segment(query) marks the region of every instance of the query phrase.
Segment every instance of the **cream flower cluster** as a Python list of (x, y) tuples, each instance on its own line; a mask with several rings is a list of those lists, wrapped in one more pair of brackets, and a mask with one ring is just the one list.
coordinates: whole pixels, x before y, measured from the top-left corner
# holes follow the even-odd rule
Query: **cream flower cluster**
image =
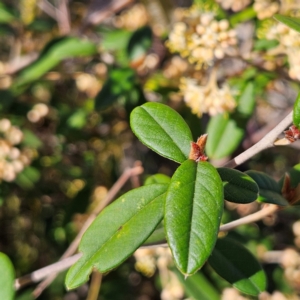
[(26, 151), (22, 151), (16, 146), (21, 142), (23, 138), (23, 134), (21, 130), (16, 126), (12, 126), (10, 121), (7, 119), (1, 119), (0, 122), (0, 176), (0, 180), (3, 180), (9, 182), (13, 181), (16, 177), (24, 168), (26, 166), (30, 164), (31, 160), (29, 156)]
[(279, 11), (280, 6), (277, 0), (255, 0), (253, 5), (253, 9), (255, 10), (257, 14), (257, 18), (261, 20), (264, 19), (272, 17), (275, 14)]
[(226, 10), (230, 9), (235, 12), (240, 11), (245, 8), (245, 7), (251, 3), (251, 0), (216, 0), (216, 2), (220, 4), (222, 7), (222, 8)]
[(167, 46), (171, 52), (178, 52), (182, 57), (187, 58), (189, 62), (200, 68), (204, 65), (211, 65), (215, 59), (222, 59), (226, 54), (231, 55), (235, 54), (235, 47), (237, 43), (236, 35), (236, 31), (229, 28), (229, 24), (228, 20), (224, 20), (218, 21), (214, 19), (214, 13), (203, 13), (193, 7), (183, 14), (180, 22), (175, 23), (173, 29), (170, 34), (167, 42)]
[(40, 104), (35, 104), (31, 110), (27, 113), (27, 117), (30, 122), (35, 123), (39, 121), (47, 115), (48, 115), (49, 111), (49, 107), (46, 104), (42, 103), (38, 103)]
[(216, 115), (216, 114), (234, 110), (236, 106), (236, 102), (233, 97), (230, 89), (228, 85), (224, 85), (220, 88), (215, 84), (209, 84), (205, 86), (200, 86), (195, 79), (187, 78), (182, 78), (180, 88), (181, 93), (183, 94), (184, 100), (191, 109), (193, 113), (200, 117), (203, 113), (207, 113), (212, 116)]
[(289, 64), (289, 76), (293, 79), (300, 80), (300, 33), (296, 32), (283, 24), (279, 23), (270, 28), (270, 29), (266, 36), (269, 39), (275, 39), (279, 41), (279, 45), (274, 51), (270, 50), (270, 54), (275, 53), (275, 54), (282, 53), (287, 55)]

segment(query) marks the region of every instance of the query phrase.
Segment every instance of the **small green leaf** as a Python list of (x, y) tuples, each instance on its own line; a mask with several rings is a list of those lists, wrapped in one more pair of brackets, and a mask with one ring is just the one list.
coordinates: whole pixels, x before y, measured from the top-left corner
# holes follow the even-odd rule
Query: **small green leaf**
[(236, 203), (250, 203), (256, 200), (258, 196), (258, 192), (259, 190), (257, 185), (255, 181), (251, 177), (244, 173), (233, 169), (225, 168), (218, 168), (217, 170), (223, 182), (224, 186), (224, 196), (225, 200)]
[(61, 37), (53, 40), (47, 44), (41, 53), (38, 59), (30, 65), (20, 72), (19, 76), (17, 77), (13, 86), (13, 90), (18, 90), (19, 87), (23, 85), (34, 81), (38, 79), (58, 64), (64, 59), (73, 57), (84, 56), (88, 56), (96, 53), (96, 46), (93, 42), (73, 37)]
[(190, 150), (190, 142), (193, 140), (191, 132), (188, 126), (182, 117), (175, 111), (171, 108), (163, 104), (157, 103), (147, 103), (143, 105), (135, 108), (131, 113), (130, 120), (131, 128), (140, 141), (154, 151), (163, 156), (179, 163), (183, 162), (188, 158)]
[(278, 21), (284, 24), (290, 28), (296, 30), (294, 31), (300, 32), (300, 19), (298, 18), (285, 16), (277, 14), (273, 17)]
[(104, 109), (111, 105), (121, 97), (123, 97), (135, 89), (136, 82), (135, 78), (135, 74), (133, 70), (129, 68), (117, 68), (119, 69), (114, 69), (110, 71), (109, 76), (107, 80), (100, 91), (97, 95), (95, 99), (95, 109), (100, 110)]
[(221, 239), (218, 239), (216, 246), (211, 255), (208, 261), (217, 273), (240, 291), (249, 295), (256, 296), (266, 289), (266, 276), (260, 265), (254, 256), (244, 247), (235, 241), (228, 238)]
[(253, 83), (254, 82), (248, 82), (243, 90), (243, 91), (240, 97), (239, 98), (237, 110), (238, 110), (238, 113), (246, 117), (250, 117), (251, 116), (255, 106), (254, 87), (255, 87)]
[(191, 275), (201, 268), (211, 253), (216, 241), (218, 233), (220, 221), (223, 210), (223, 188), (221, 179), (216, 169), (209, 162), (201, 162), (197, 163), (191, 160), (187, 160), (177, 169), (173, 176), (167, 193), (165, 209), (165, 226), (167, 239), (173, 255), (176, 265), (181, 272), (186, 275)]
[(186, 294), (194, 300), (219, 300), (220, 296), (217, 290), (211, 283), (201, 272), (197, 272), (197, 273), (187, 278), (183, 278), (185, 277), (176, 269), (171, 270), (176, 274), (184, 288)]
[(15, 275), (14, 268), (8, 256), (1, 252), (0, 253), (0, 270), (2, 275), (0, 281), (0, 299), (11, 300), (13, 300), (15, 295), (14, 284)]
[(279, 185), (275, 180), (266, 174), (265, 173), (251, 170), (246, 172), (247, 175), (254, 179), (254, 180), (257, 184), (259, 188), (259, 194), (258, 201), (266, 203), (270, 203), (283, 206), (289, 205), (288, 201), (281, 195), (281, 193)]
[(158, 183), (162, 183), (169, 184), (171, 180), (171, 178), (169, 176), (162, 174), (159, 173), (148, 177), (145, 181), (144, 185), (154, 184)]
[(300, 93), (299, 93), (294, 104), (293, 113), (293, 123), (299, 130), (300, 128)]
[(0, 3), (0, 23), (10, 23), (17, 19), (16, 18), (12, 12), (13, 11), (11, 11), (2, 3)]
[(256, 13), (252, 6), (251, 6), (247, 8), (246, 8), (241, 11), (237, 13), (232, 14), (232, 15), (229, 20), (231, 25), (233, 27), (240, 23), (242, 23), (246, 21), (248, 21), (252, 19), (256, 16)]
[(133, 33), (130, 39), (128, 44), (127, 51), (129, 57), (131, 61), (137, 60), (141, 58), (146, 55), (147, 52), (151, 46), (152, 42), (152, 31), (150, 27), (147, 26), (145, 27), (140, 28)]
[(164, 204), (166, 192), (168, 185), (164, 184), (154, 184), (135, 189), (122, 196), (102, 211), (85, 233), (80, 243), (79, 250), (84, 255), (70, 268), (66, 278), (66, 285), (68, 289), (76, 288), (88, 280), (89, 275), (94, 267), (103, 273), (108, 271), (119, 265), (135, 251), (152, 233), (161, 221), (163, 217)]
[(241, 141), (243, 137), (244, 133), (244, 129), (238, 126), (237, 120), (232, 119), (230, 115), (224, 114), (220, 114), (211, 118), (208, 124), (207, 132), (208, 134), (208, 138), (206, 146), (206, 152), (209, 157), (215, 159), (219, 159), (227, 156), (231, 154), (237, 147)]

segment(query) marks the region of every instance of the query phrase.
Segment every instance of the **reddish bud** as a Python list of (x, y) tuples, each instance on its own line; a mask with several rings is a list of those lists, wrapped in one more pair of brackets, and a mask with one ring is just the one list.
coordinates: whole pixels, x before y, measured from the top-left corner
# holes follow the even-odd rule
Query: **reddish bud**
[(191, 142), (191, 148), (189, 156), (189, 159), (191, 159), (197, 162), (201, 161), (205, 161), (209, 158), (205, 155), (204, 150), (207, 139), (208, 134), (203, 134), (205, 135), (202, 135), (198, 138), (196, 144), (195, 142)]

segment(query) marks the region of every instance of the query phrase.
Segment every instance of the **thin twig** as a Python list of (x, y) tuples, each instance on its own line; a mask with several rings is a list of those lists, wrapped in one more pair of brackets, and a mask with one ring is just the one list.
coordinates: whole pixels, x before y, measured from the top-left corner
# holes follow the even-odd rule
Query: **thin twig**
[(225, 164), (224, 167), (230, 168), (234, 168), (239, 165), (243, 163), (255, 155), (264, 150), (270, 148), (274, 147), (274, 142), (278, 136), (282, 133), (284, 129), (288, 127), (292, 122), (292, 112), (290, 112), (278, 125), (267, 134), (257, 143), (236, 157)]
[(57, 21), (57, 14), (56, 10), (57, 10), (51, 3), (46, 0), (42, 0), (38, 2), (38, 5), (41, 10), (42, 10), (51, 17), (55, 20)]
[(100, 290), (102, 279), (102, 274), (96, 270), (95, 269), (92, 273), (91, 279), (91, 283), (89, 287), (87, 299), (85, 300), (97, 300)]
[(220, 226), (219, 231), (222, 232), (231, 230), (239, 226), (251, 223), (258, 221), (271, 214), (278, 210), (280, 207), (276, 205), (269, 204), (269, 205), (264, 206), (262, 209), (252, 214), (236, 220), (226, 224)]
[[(80, 231), (75, 238), (68, 248), (64, 253), (61, 258), (61, 260), (65, 258), (70, 256), (75, 253), (82, 237), (85, 232), (100, 212), (111, 202), (122, 187), (131, 176), (135, 176), (141, 174), (143, 170), (142, 166), (138, 165), (138, 166), (125, 170), (118, 180), (112, 187), (103, 201), (101, 201), (91, 214), (83, 225)], [(55, 278), (57, 274), (52, 274), (38, 285), (33, 292), (33, 295), (36, 299), (42, 292)]]
[(71, 29), (70, 19), (70, 15), (68, 5), (68, 0), (61, 0), (57, 1), (58, 8), (56, 11), (58, 25), (60, 32), (62, 35), (66, 35), (70, 33)]
[(15, 280), (15, 290), (17, 290), (26, 285), (34, 282), (38, 282), (51, 274), (61, 272), (67, 269), (73, 265), (82, 255), (83, 254), (79, 253), (63, 260), (57, 262), (35, 271), (30, 274), (26, 275)]

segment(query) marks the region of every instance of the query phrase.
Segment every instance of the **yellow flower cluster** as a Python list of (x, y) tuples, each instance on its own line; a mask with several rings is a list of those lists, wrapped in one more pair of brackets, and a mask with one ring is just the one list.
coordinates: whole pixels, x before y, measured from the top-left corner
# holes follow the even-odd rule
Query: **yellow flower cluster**
[(255, 0), (253, 5), (253, 9), (255, 10), (257, 14), (257, 18), (261, 20), (264, 19), (272, 17), (275, 14), (279, 11), (280, 6), (277, 0)]
[(230, 9), (235, 12), (240, 11), (245, 8), (245, 7), (251, 3), (251, 0), (216, 0), (216, 2), (220, 4), (222, 7), (222, 8), (226, 10)]
[(233, 97), (230, 89), (225, 83), (220, 89), (214, 81), (204, 86), (199, 85), (195, 79), (187, 78), (182, 78), (180, 88), (181, 93), (183, 94), (184, 100), (191, 109), (193, 113), (200, 117), (203, 113), (207, 113), (212, 116), (221, 113), (228, 111), (232, 111), (236, 106), (236, 102)]
[(277, 54), (281, 53), (287, 55), (289, 64), (289, 76), (293, 79), (300, 80), (300, 34), (283, 24), (279, 23), (271, 27), (269, 31), (266, 36), (266, 38), (271, 40), (274, 39), (278, 40), (280, 44), (278, 46), (275, 50), (270, 50), (269, 52), (270, 54), (274, 53)]
[(30, 164), (31, 160), (27, 152), (23, 151), (16, 147), (23, 139), (23, 135), (22, 131), (18, 128), (11, 125), (11, 122), (7, 119), (0, 119), (0, 132), (1, 136), (0, 141), (0, 180), (3, 180), (9, 182), (13, 181), (20, 172), (24, 169), (24, 167)]
[(211, 65), (215, 59), (221, 59), (226, 55), (234, 55), (236, 51), (235, 47), (237, 43), (236, 35), (236, 31), (229, 28), (229, 24), (228, 20), (223, 20), (219, 21), (215, 20), (213, 13), (209, 12), (204, 13), (200, 10), (193, 7), (183, 13), (179, 22), (175, 23), (173, 29), (170, 34), (167, 42), (167, 46), (171, 52), (178, 52), (182, 57), (187, 58), (190, 63), (195, 64), (199, 69), (205, 65)]
[(22, 22), (27, 25), (31, 23), (34, 20), (36, 12), (37, 2), (36, 0), (21, 0), (20, 3), (20, 13)]

